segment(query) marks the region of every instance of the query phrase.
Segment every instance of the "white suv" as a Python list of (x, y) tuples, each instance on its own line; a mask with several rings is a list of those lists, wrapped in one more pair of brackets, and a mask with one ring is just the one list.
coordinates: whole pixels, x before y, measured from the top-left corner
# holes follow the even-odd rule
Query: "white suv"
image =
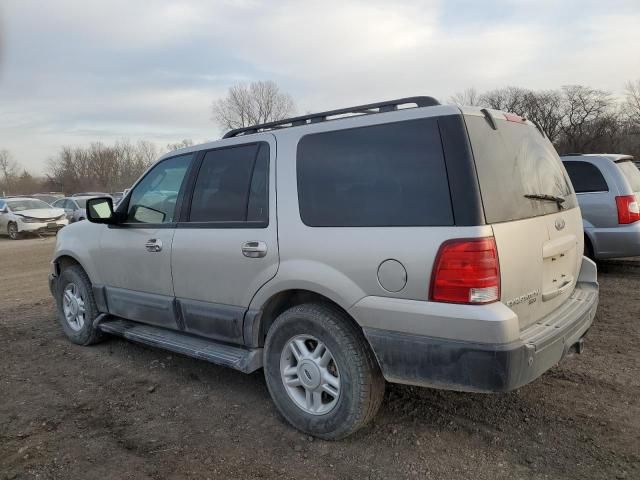
[(598, 298), (595, 263), (583, 257), (582, 219), (572, 187), (552, 145), (537, 126), (513, 114), (441, 105), (430, 97), (416, 97), (309, 115), (229, 132), (222, 140), (168, 153), (144, 174), (114, 211), (110, 198), (88, 200), (87, 221), (71, 225), (59, 234), (50, 280), (62, 327), (71, 341), (86, 345), (109, 333), (249, 372), (264, 368), (268, 388), (281, 414), (300, 431), (333, 440), (351, 434), (374, 416), (383, 398), (385, 381), (467, 391), (497, 392), (514, 389), (531, 381), (561, 360), (571, 349), (579, 350), (595, 315)]

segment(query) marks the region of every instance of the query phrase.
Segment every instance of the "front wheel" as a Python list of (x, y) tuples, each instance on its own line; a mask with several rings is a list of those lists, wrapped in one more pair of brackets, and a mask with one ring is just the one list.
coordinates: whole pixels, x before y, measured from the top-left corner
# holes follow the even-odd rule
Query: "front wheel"
[(102, 334), (93, 324), (98, 312), (92, 290), (91, 282), (83, 269), (78, 264), (61, 271), (56, 288), (56, 297), (59, 321), (67, 338), (74, 343), (81, 345), (90, 345), (101, 340)]
[(18, 230), (17, 224), (13, 222), (12, 222), (8, 224), (8, 228), (7, 229), (8, 235), (11, 240), (17, 240), (21, 238), (21, 234)]
[(328, 304), (304, 304), (291, 308), (279, 316), (269, 330), (265, 344), (264, 368), (267, 385), (276, 406), (285, 419), (295, 427), (305, 433), (329, 440), (344, 438), (367, 424), (377, 413), (384, 395), (385, 382), (372, 352), (361, 331), (344, 312)]

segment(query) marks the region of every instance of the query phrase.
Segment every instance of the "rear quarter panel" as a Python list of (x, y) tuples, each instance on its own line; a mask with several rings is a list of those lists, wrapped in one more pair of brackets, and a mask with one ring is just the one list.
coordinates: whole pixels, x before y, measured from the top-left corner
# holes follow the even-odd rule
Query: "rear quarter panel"
[[(365, 296), (381, 296), (425, 301), (428, 297), (432, 266), (439, 247), (447, 239), (486, 236), (493, 234), (490, 226), (451, 227), (309, 227), (302, 222), (298, 205), (296, 166), (297, 145), (302, 133), (306, 134), (338, 129), (337, 122), (329, 121), (299, 129), (294, 127), (275, 132), (278, 147), (277, 166), (277, 185), (278, 233), (280, 253), (280, 264), (276, 276), (259, 290), (251, 303), (251, 309), (260, 309), (273, 294), (290, 289), (306, 289), (326, 296), (347, 310)], [(414, 109), (353, 118), (349, 120), (348, 128), (424, 117), (427, 110), (433, 115), (441, 115), (445, 112), (455, 114), (460, 112), (450, 107), (432, 107), (428, 109)], [(390, 258), (402, 263), (406, 271), (406, 285), (400, 292), (391, 292), (384, 289), (378, 281), (378, 269), (381, 263)]]

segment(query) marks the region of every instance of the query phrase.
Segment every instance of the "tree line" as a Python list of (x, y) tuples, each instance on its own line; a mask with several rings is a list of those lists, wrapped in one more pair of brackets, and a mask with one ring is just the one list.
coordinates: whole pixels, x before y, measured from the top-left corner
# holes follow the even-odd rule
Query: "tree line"
[[(0, 150), (0, 195), (31, 194), (41, 192), (62, 192), (66, 194), (91, 191), (108, 192), (122, 191), (130, 187), (149, 166), (164, 152), (151, 142), (143, 140), (133, 143), (127, 140), (122, 140), (110, 145), (97, 141), (85, 147), (63, 146), (55, 156), (49, 159), (44, 176), (36, 177), (21, 167), (8, 150)], [(169, 151), (193, 145), (192, 140), (186, 139), (179, 142), (166, 145), (166, 150)]]
[[(606, 91), (580, 85), (564, 86), (558, 89), (536, 90), (510, 86), (481, 92), (471, 88), (450, 97), (450, 102), (458, 105), (479, 106), (515, 113), (533, 121), (542, 129), (560, 153), (625, 153), (640, 158), (640, 79), (626, 84), (623, 96), (617, 97)], [(91, 191), (115, 192), (128, 188), (162, 152), (155, 144), (143, 140), (135, 143), (123, 140), (111, 145), (95, 142), (86, 147), (64, 146), (48, 163), (44, 177), (34, 177), (17, 163), (7, 150), (0, 150), (0, 195), (19, 194), (54, 191), (68, 193)], [(222, 129), (226, 130), (278, 120), (292, 116), (296, 109), (294, 99), (269, 80), (231, 86), (226, 96), (213, 102), (211, 106), (212, 118)], [(166, 146), (167, 151), (193, 145), (192, 141), (187, 139)]]
[(640, 158), (640, 79), (634, 82), (627, 82), (623, 97), (614, 97), (610, 92), (579, 85), (564, 86), (560, 89), (542, 90), (533, 90), (516, 87), (505, 87), (480, 93), (472, 87), (449, 98), (451, 102), (460, 105), (481, 106), (515, 113), (537, 123), (557, 149), (560, 154), (571, 153), (625, 153)]

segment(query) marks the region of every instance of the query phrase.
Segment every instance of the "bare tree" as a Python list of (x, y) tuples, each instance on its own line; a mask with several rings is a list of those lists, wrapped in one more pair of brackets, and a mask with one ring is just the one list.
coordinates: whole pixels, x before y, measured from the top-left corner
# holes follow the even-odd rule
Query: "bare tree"
[(483, 93), (480, 97), (480, 102), (485, 105), (493, 109), (515, 113), (524, 117), (524, 108), (529, 91), (520, 87), (507, 86), (507, 87), (496, 89)]
[(527, 91), (522, 101), (522, 115), (537, 124), (544, 132), (553, 144), (558, 140), (560, 134), (563, 117), (562, 106), (562, 97), (559, 91), (551, 90), (546, 90), (544, 91)]
[(475, 88), (471, 87), (464, 90), (464, 91), (456, 93), (449, 98), (449, 102), (456, 105), (461, 106), (485, 106), (480, 99), (480, 95)]
[(3, 176), (0, 180), (0, 193), (5, 192), (10, 192), (16, 177), (17, 177), (19, 171), (19, 167), (17, 163), (13, 158), (10, 152), (3, 148), (0, 152), (0, 174)]
[(125, 139), (110, 146), (96, 141), (86, 148), (76, 147), (62, 147), (57, 156), (49, 160), (48, 175), (48, 183), (67, 193), (92, 190), (109, 192), (122, 190), (130, 187), (155, 159), (157, 151), (155, 146), (149, 142), (143, 141), (133, 144)]
[(193, 140), (189, 139), (183, 139), (182, 141), (174, 143), (167, 144), (167, 150), (170, 151), (174, 151), (183, 148), (189, 147), (193, 145)]
[(597, 148), (597, 141), (607, 135), (607, 131), (611, 131), (616, 121), (611, 95), (607, 92), (580, 85), (562, 86), (562, 107), (563, 119), (561, 127), (562, 138), (560, 150), (584, 153)]
[(217, 122), (222, 128), (229, 130), (284, 119), (291, 115), (295, 111), (294, 101), (290, 95), (281, 91), (274, 81), (259, 81), (248, 84), (236, 84), (229, 89), (226, 97), (214, 101), (212, 105), (213, 120)]
[(625, 89), (625, 98), (622, 108), (626, 117), (634, 129), (640, 129), (640, 78), (634, 82), (632, 81), (627, 82)]

